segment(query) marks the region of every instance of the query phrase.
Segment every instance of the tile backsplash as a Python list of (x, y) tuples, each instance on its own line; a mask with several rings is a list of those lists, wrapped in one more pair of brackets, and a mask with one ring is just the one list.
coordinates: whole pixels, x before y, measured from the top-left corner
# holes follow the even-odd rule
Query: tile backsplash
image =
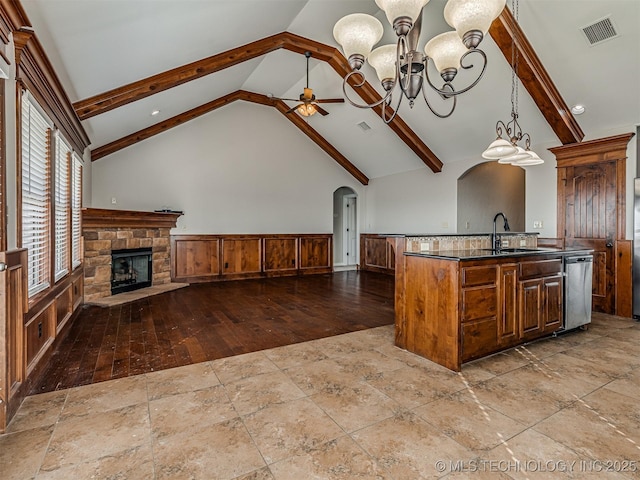
[[(456, 250), (487, 249), (492, 248), (491, 241), (491, 236), (487, 234), (479, 235), (451, 236), (453, 235), (440, 236), (406, 237), (405, 250), (410, 252), (431, 251), (447, 251)], [(501, 240), (503, 248), (517, 248), (522, 247), (533, 248), (537, 248), (537, 234), (531, 234), (524, 233), (520, 234), (497, 234)]]

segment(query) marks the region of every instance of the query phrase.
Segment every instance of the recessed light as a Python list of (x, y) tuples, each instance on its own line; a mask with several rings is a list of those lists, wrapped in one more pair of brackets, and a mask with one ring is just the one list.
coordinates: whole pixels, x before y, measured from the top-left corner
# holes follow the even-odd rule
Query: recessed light
[(584, 113), (585, 111), (585, 106), (581, 104), (576, 104), (571, 108), (571, 112), (575, 115), (580, 115)]
[(151, 116), (155, 116), (159, 114), (160, 112), (160, 110), (156, 110), (158, 109), (154, 110), (151, 112)]

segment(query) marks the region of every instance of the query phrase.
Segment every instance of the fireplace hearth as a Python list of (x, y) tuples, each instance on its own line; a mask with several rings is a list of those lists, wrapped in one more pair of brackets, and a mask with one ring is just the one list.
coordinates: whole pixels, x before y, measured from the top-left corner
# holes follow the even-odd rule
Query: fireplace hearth
[(112, 261), (111, 290), (112, 295), (151, 286), (152, 282), (152, 250), (148, 248), (138, 248), (134, 249), (113, 250), (111, 255)]

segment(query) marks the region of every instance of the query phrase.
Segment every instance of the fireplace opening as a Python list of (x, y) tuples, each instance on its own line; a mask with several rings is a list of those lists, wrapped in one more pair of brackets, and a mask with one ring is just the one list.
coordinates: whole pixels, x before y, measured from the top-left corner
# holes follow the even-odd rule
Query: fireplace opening
[(137, 248), (139, 249), (113, 250), (112, 255), (111, 295), (151, 286), (152, 282), (152, 250), (148, 248)]

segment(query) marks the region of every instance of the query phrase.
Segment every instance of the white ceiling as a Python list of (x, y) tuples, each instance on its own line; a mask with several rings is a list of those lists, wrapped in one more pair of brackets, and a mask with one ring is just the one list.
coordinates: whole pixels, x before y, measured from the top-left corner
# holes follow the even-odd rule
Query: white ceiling
[[(24, 7), (71, 100), (76, 101), (286, 30), (328, 45), (338, 46), (332, 36), (333, 24), (345, 14), (360, 12), (374, 14), (384, 23), (386, 44), (395, 40), (391, 28), (374, 0), (21, 0)], [(584, 103), (588, 110), (577, 119), (588, 140), (608, 131), (640, 124), (640, 0), (520, 0), (519, 23), (568, 105)], [(280, 50), (83, 121), (93, 149), (239, 89), (297, 99), (305, 83), (305, 56)], [(442, 120), (430, 113), (419, 96), (413, 109), (404, 101), (399, 114), (444, 163), (477, 157), (493, 138), (497, 119), (509, 120), (511, 70), (490, 36), (480, 45), (490, 60), (481, 84), (458, 98), (458, 107), (452, 117)], [(371, 111), (355, 108), (347, 103), (325, 105), (330, 115), (309, 117), (309, 123), (370, 178), (417, 169), (425, 164)], [(556, 145), (560, 143), (523, 87), (519, 87), (519, 115), (523, 129), (529, 132), (535, 145)], [(326, 63), (311, 58), (310, 84), (318, 98), (342, 97), (342, 79)], [(590, 47), (580, 29), (610, 14), (621, 36)], [(433, 0), (424, 8), (422, 46), (431, 36), (450, 29), (441, 17), (445, 0)], [(364, 67), (369, 83), (378, 87), (377, 77), (369, 66)], [(357, 125), (364, 120), (372, 129), (364, 133)], [(150, 116), (153, 109), (160, 109), (160, 115)], [(224, 115), (223, 109), (211, 114)]]

